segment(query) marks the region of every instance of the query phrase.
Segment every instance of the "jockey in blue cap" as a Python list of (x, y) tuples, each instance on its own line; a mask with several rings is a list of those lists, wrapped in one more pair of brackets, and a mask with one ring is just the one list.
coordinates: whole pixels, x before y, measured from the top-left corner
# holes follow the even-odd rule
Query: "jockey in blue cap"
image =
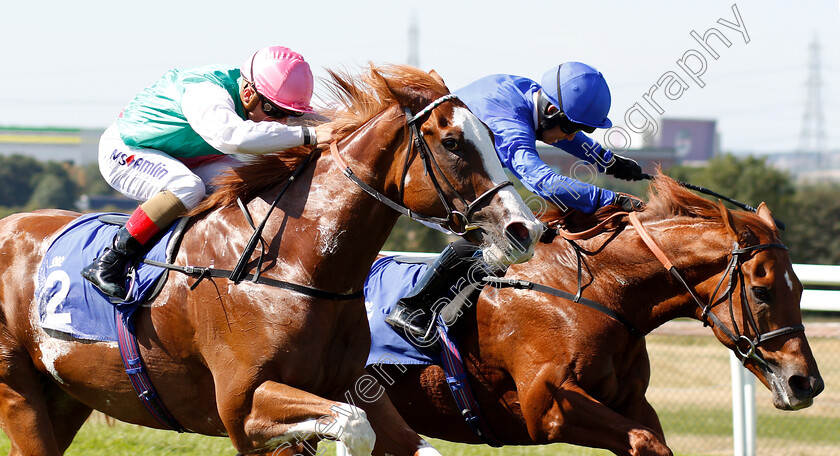
[[(562, 209), (573, 208), (590, 214), (605, 205), (616, 205), (627, 211), (642, 210), (644, 203), (632, 196), (600, 188), (557, 173), (540, 158), (536, 148), (537, 140), (561, 149), (596, 166), (599, 171), (623, 180), (639, 180), (643, 178), (642, 170), (636, 162), (605, 149), (586, 135), (598, 128), (608, 128), (613, 125), (608, 116), (611, 103), (610, 90), (602, 74), (591, 66), (578, 62), (568, 62), (553, 67), (545, 73), (540, 83), (524, 77), (500, 74), (484, 77), (455, 92), (457, 96), (494, 132), (496, 149), (501, 161), (529, 190)], [(476, 262), (471, 260), (476, 248), (461, 241), (448, 245), (419, 280), (408, 297), (401, 298), (386, 320), (394, 328), (401, 329), (416, 342), (426, 344), (435, 333), (431, 329), (431, 307), (460, 279), (466, 277), (469, 269)]]

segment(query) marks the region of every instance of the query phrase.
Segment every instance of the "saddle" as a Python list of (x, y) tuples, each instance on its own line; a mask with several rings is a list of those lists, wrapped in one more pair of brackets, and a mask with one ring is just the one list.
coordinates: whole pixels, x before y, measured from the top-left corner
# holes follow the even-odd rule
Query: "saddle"
[(130, 274), (132, 281), (130, 294), (126, 301), (112, 304), (109, 299), (81, 276), (81, 269), (111, 243), (114, 235), (128, 217), (121, 214), (87, 214), (79, 217), (64, 228), (51, 242), (39, 266), (35, 294), (42, 328), (64, 333), (78, 339), (101, 341), (117, 341), (117, 330), (115, 318), (118, 314), (124, 323), (133, 330), (132, 315), (144, 303), (154, 299), (165, 284), (168, 275), (166, 269), (142, 262), (150, 260), (171, 261), (177, 253), (188, 219), (180, 219), (168, 230), (151, 240), (151, 247), (143, 260), (132, 267)]

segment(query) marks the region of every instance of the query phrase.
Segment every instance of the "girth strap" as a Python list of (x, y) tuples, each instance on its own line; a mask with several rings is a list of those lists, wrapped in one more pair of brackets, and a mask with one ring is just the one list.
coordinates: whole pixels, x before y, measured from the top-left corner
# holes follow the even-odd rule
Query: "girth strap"
[(180, 433), (187, 432), (171, 414), (157, 393), (148, 375), (140, 354), (138, 341), (135, 336), (124, 324), (121, 314), (116, 312), (116, 324), (118, 336), (118, 343), (125, 370), (128, 375), (134, 389), (147, 411), (161, 424)]
[[(352, 293), (337, 293), (323, 290), (307, 286), (260, 276), (253, 274), (247, 274), (243, 279), (254, 283), (267, 285), (296, 292), (319, 299), (332, 300), (350, 300), (364, 298), (364, 290), (359, 290)], [(195, 289), (201, 281), (207, 278), (231, 278), (231, 271), (229, 270), (206, 267), (190, 266), (183, 266), (165, 263), (144, 259), (144, 263), (180, 272), (188, 275), (197, 277), (197, 281), (190, 286), (190, 289)]]
[(438, 316), (437, 323), (437, 329), (440, 339), (442, 348), (441, 353), (441, 366), (444, 371), (446, 380), (459, 411), (470, 429), (486, 444), (493, 447), (503, 446), (493, 434), (484, 419), (480, 411), (480, 407), (472, 392), (462, 358), (456, 344), (449, 337), (446, 330), (446, 323)]

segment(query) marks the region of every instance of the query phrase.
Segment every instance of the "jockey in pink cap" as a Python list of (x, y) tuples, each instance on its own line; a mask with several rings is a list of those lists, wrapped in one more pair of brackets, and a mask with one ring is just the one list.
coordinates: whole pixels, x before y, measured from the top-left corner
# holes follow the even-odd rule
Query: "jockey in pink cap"
[(313, 76), (308, 64), (300, 54), (282, 46), (273, 46), (259, 50), (249, 58), (241, 69), (225, 65), (215, 65), (192, 69), (172, 69), (137, 95), (102, 136), (99, 147), (99, 164), (101, 173), (110, 185), (130, 198), (143, 202), (132, 214), (125, 226), (116, 235), (112, 245), (82, 271), (82, 275), (108, 296), (119, 299), (126, 298), (126, 267), (145, 250), (144, 245), (160, 231), (187, 211), (196, 207), (209, 190), (208, 183), (217, 175), (238, 161), (232, 154), (262, 154), (298, 146), (330, 143), (332, 133), (328, 126), (287, 126), (288, 118), (315, 112), (310, 104), (313, 90)]

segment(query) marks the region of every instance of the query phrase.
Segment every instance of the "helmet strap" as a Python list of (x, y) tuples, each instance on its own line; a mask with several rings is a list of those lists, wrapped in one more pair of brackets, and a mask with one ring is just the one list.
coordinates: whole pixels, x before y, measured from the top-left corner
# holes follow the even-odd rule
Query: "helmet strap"
[[(249, 112), (254, 110), (260, 102), (260, 98), (256, 89), (256, 85), (243, 77), (243, 84), (240, 90), (240, 97), (243, 103), (243, 107)], [(256, 82), (256, 78), (254, 74), (254, 61), (259, 49), (251, 56), (249, 78)], [(247, 103), (244, 97), (244, 90), (246, 87), (250, 89), (252, 93), (250, 100)]]
[(537, 99), (538, 127), (536, 132), (539, 138), (545, 130), (549, 130), (559, 125), (560, 117), (565, 117), (565, 115), (559, 107), (556, 108), (560, 111), (549, 116), (547, 115), (549, 107), (553, 105), (541, 89)]

